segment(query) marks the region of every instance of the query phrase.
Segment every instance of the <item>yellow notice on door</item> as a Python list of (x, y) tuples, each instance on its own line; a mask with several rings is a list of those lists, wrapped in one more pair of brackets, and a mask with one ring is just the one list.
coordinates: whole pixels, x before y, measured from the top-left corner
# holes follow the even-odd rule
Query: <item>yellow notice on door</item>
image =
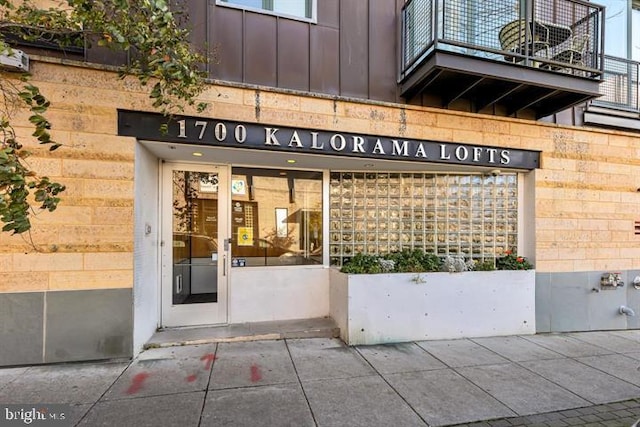
[(238, 227), (238, 246), (253, 246), (253, 229), (250, 227)]

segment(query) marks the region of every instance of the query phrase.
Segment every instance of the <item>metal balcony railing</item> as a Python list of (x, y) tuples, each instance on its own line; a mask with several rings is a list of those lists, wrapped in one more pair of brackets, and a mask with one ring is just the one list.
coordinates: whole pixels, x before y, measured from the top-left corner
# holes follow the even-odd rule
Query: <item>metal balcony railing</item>
[(596, 79), (601, 78), (603, 62), (603, 7), (595, 4), (580, 0), (493, 0), (477, 1), (455, 0), (408, 0), (402, 9), (401, 54), (400, 80), (406, 79), (434, 51), (445, 51), (523, 66)]
[(639, 81), (640, 63), (635, 61), (609, 56), (605, 56), (604, 61), (604, 70), (603, 81), (600, 85), (600, 91), (602, 96), (592, 101), (594, 105), (640, 113), (640, 85)]

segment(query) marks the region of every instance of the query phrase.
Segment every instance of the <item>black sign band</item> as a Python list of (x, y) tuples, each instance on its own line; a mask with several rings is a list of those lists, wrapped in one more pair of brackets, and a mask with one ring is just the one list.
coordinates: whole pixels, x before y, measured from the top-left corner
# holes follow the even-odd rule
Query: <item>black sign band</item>
[(176, 116), (170, 119), (159, 114), (120, 110), (118, 114), (118, 134), (124, 136), (132, 136), (139, 139), (232, 148), (243, 148), (312, 154), (325, 154), (350, 157), (466, 165), (489, 166), (504, 168), (532, 170), (539, 166), (539, 151), (410, 139), (308, 129), (182, 116)]

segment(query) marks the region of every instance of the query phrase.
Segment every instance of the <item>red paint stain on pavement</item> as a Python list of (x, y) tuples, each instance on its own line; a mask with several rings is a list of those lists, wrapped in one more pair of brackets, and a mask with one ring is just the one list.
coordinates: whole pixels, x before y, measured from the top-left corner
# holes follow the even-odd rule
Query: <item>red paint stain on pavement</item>
[(129, 394), (133, 394), (137, 393), (141, 389), (144, 382), (149, 376), (150, 375), (146, 372), (142, 372), (137, 374), (133, 377), (130, 387), (127, 389), (126, 393)]
[(189, 375), (186, 379), (187, 382), (193, 382), (197, 379), (197, 375), (193, 374), (191, 375)]
[(260, 381), (262, 378), (262, 374), (261, 374), (259, 366), (255, 364), (253, 364), (250, 369), (251, 371), (251, 382), (255, 383), (256, 382)]
[(216, 361), (216, 357), (215, 354), (211, 353), (206, 353), (208, 354), (203, 355), (200, 360), (203, 361), (205, 361), (205, 365), (204, 369), (207, 370), (211, 369), (212, 364), (215, 359)]

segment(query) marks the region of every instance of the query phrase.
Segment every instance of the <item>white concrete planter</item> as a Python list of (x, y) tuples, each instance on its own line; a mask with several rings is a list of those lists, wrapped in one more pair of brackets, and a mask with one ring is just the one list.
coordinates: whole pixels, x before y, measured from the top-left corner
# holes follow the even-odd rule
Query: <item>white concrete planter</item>
[(405, 273), (362, 275), (348, 275), (331, 268), (330, 277), (330, 312), (340, 329), (342, 339), (350, 345), (389, 343), (410, 341), (529, 334), (535, 334), (535, 271), (486, 271), (455, 273)]

